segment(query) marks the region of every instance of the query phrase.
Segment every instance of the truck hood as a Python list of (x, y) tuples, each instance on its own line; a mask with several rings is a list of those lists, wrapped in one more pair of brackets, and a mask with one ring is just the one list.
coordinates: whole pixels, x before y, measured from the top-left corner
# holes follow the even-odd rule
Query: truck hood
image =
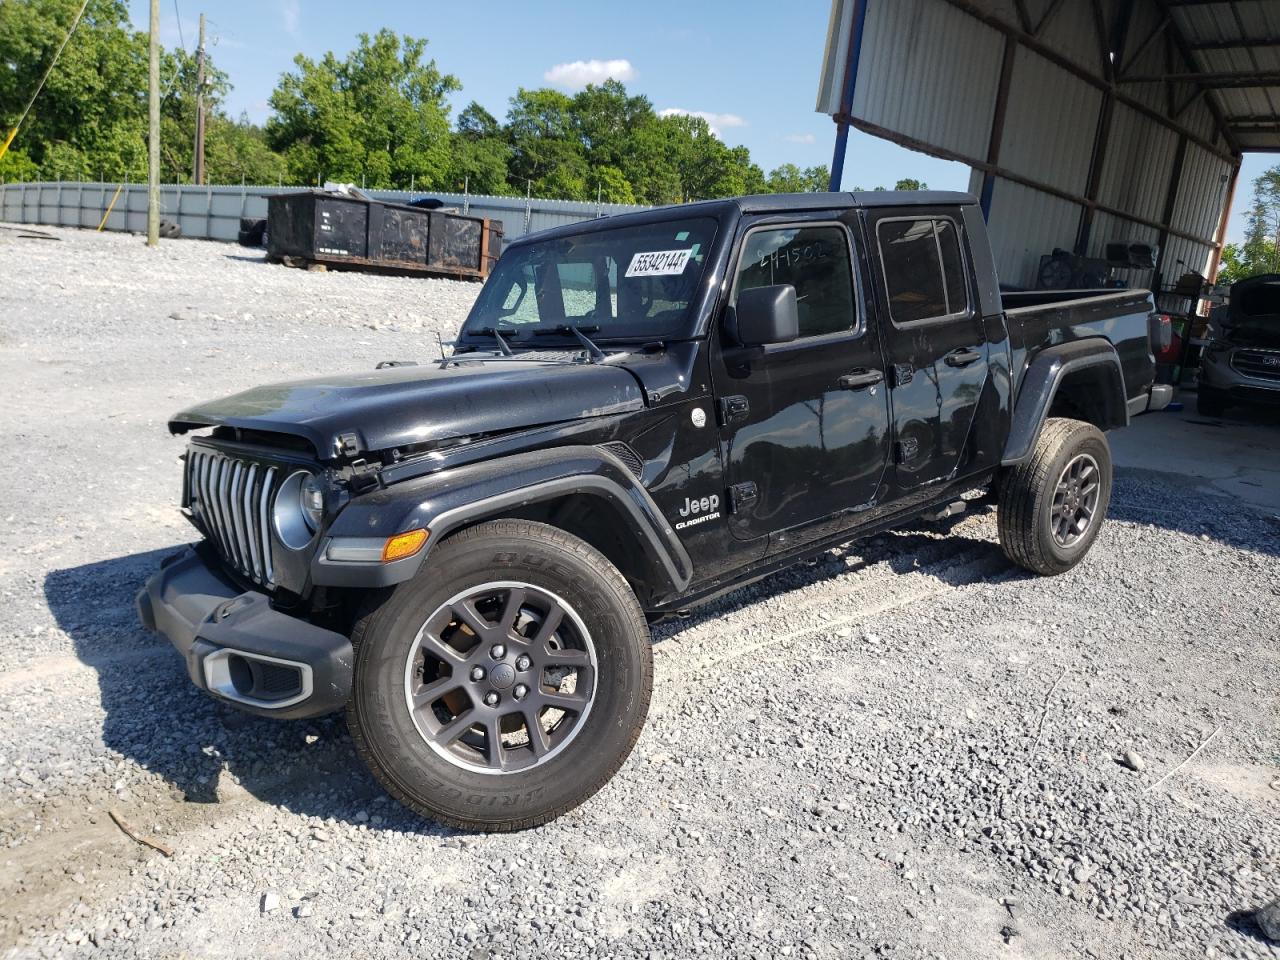
[(359, 452), (379, 451), (403, 446), (634, 411), (643, 408), (645, 394), (638, 379), (624, 367), (611, 362), (596, 364), (568, 362), (563, 352), (539, 358), (462, 357), (418, 366), (396, 366), (360, 373), (294, 381), (259, 387), (184, 410), (168, 422), (172, 433), (219, 425), (300, 436), (310, 441), (321, 459), (334, 458), (342, 447), (340, 437), (353, 436)]

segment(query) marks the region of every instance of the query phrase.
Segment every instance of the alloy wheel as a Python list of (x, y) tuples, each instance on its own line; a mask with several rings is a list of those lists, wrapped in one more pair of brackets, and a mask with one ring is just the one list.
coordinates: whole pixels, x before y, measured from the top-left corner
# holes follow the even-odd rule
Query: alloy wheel
[(1088, 533), (1094, 521), (1099, 498), (1101, 475), (1097, 462), (1090, 454), (1082, 453), (1072, 458), (1066, 465), (1056, 485), (1050, 517), (1050, 524), (1055, 541), (1062, 547), (1071, 547)]
[(477, 773), (498, 774), (530, 769), (547, 762), (566, 747), (583, 727), (594, 699), (597, 668), (594, 644), (580, 616), (561, 596), (527, 583), (503, 581), (481, 584), (456, 595), (429, 615), (417, 633), (405, 664), (405, 704), (420, 735), (432, 750), (451, 763)]

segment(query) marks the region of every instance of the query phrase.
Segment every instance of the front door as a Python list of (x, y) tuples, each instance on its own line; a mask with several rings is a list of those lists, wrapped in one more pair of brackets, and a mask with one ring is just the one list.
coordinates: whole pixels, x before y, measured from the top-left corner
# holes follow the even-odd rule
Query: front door
[(821, 221), (756, 227), (745, 233), (736, 265), (730, 310), (740, 290), (779, 284), (795, 286), (799, 316), (799, 338), (793, 342), (754, 348), (735, 347), (727, 334), (713, 369), (729, 485), (729, 525), (733, 535), (745, 541), (806, 526), (816, 535), (875, 498), (888, 458), (888, 407), (884, 366), (875, 324), (869, 324), (861, 305), (850, 231), (839, 222)]
[(986, 330), (970, 289), (965, 240), (959, 219), (946, 211), (921, 211), (917, 208), (879, 213), (869, 222), (868, 239), (874, 249), (884, 344), (891, 381), (893, 420), (893, 456), (898, 487), (908, 489), (953, 477), (962, 466), (962, 457), (988, 373)]

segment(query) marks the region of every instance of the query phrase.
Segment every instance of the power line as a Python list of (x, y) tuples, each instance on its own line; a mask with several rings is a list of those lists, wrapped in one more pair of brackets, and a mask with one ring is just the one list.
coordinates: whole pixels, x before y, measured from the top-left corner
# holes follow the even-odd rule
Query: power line
[(185, 40), (183, 32), (182, 23), (179, 7), (178, 0), (174, 0), (174, 6), (181, 46), (185, 53)]

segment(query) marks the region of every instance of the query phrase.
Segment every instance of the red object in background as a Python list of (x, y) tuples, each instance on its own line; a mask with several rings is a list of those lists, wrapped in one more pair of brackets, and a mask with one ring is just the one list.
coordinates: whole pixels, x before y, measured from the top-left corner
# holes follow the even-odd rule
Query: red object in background
[(1163, 348), (1154, 350), (1156, 361), (1160, 363), (1179, 363), (1182, 356), (1182, 335), (1173, 325), (1171, 316), (1167, 314), (1159, 314), (1158, 319), (1160, 326), (1164, 328), (1158, 342), (1168, 343)]

